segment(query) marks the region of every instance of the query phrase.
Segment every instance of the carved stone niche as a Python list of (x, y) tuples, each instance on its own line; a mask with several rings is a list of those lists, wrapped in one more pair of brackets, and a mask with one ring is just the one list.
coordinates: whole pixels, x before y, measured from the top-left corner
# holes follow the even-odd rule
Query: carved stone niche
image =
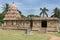
[(16, 25), (16, 21), (13, 21), (13, 25)]

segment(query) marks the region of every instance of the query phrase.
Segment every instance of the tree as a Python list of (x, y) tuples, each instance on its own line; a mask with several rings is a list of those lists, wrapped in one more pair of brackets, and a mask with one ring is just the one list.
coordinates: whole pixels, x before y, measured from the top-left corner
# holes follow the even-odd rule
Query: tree
[(4, 22), (3, 19), (8, 10), (9, 6), (9, 4), (7, 2), (3, 8), (3, 11), (0, 15), (0, 24)]
[(0, 15), (0, 24), (4, 22), (3, 19), (3, 17), (1, 13)]
[(32, 14), (30, 14), (26, 17), (40, 17), (40, 16)]
[(30, 14), (26, 17), (35, 17), (35, 15), (34, 14)]
[(45, 12), (50, 10), (47, 9), (45, 8), (40, 8), (41, 11), (40, 16), (43, 14), (43, 18), (45, 14), (48, 18), (48, 14)]
[(41, 16), (35, 15), (35, 17), (39, 17)]
[(59, 8), (55, 8), (54, 10), (53, 8), (53, 12), (54, 14), (50, 17), (55, 17), (60, 18), (60, 9)]
[(16, 10), (21, 14), (23, 13), (19, 10)]
[(3, 15), (4, 17), (7, 12), (9, 8), (9, 4), (7, 2), (3, 8), (2, 16)]
[(22, 17), (25, 18), (27, 17), (21, 14)]

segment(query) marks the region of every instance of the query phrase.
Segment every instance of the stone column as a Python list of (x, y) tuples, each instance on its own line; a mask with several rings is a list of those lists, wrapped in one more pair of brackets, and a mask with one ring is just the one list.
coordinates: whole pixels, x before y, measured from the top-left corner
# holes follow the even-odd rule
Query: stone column
[(6, 26), (7, 25), (6, 22), (5, 20), (3, 26)]
[(13, 25), (16, 25), (16, 21), (13, 21)]

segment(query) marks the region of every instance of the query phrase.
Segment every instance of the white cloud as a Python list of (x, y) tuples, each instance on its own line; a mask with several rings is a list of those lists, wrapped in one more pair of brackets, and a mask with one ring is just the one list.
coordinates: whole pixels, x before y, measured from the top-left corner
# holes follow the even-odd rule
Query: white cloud
[[(24, 0), (20, 1), (20, 0), (19, 1), (18, 3), (17, 0), (14, 1), (20, 11), (22, 11), (22, 14), (27, 15), (31, 13), (34, 14), (39, 15), (40, 11), (39, 7), (40, 8), (47, 7), (45, 8), (49, 9), (49, 12), (48, 13), (50, 17), (53, 13), (52, 12), (52, 11), (55, 7), (59, 7), (60, 9), (60, 4), (52, 2), (53, 3), (48, 3), (47, 0)], [(13, 1), (8, 0), (10, 1), (7, 0), (10, 5), (12, 2)], [(2, 7), (1, 3), (0, 5), (0, 8)], [(30, 11), (32, 12), (27, 12)], [(4, 2), (5, 2), (5, 1), (4, 0)], [(50, 0), (50, 2), (51, 2), (51, 1)], [(0, 9), (0, 10), (1, 10), (2, 9)], [(32, 10), (34, 11), (31, 11)]]
[(1, 5), (0, 3), (0, 7), (4, 7)]

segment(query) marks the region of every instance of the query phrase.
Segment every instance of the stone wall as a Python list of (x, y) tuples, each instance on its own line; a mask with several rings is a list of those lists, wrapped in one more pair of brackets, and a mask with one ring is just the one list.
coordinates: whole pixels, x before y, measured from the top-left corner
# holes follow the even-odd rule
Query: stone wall
[(30, 27), (30, 22), (28, 21), (17, 21), (17, 23), (16, 24), (20, 27)]
[(58, 31), (58, 21), (53, 21), (55, 20), (51, 21), (47, 21), (47, 31)]
[(32, 30), (40, 30), (41, 26), (41, 21), (36, 21), (38, 20), (34, 21), (33, 22), (33, 26)]
[(4, 21), (3, 27), (12, 29), (13, 28), (20, 28), (18, 29), (23, 28), (29, 28), (30, 26), (30, 21)]
[[(8, 27), (13, 28), (11, 27), (18, 28), (30, 28), (30, 21), (26, 20), (23, 21), (23, 20), (19, 21), (4, 21), (4, 24), (2, 24), (6, 27)], [(48, 20), (50, 21), (47, 21), (47, 29), (45, 30), (50, 31), (58, 31), (58, 21), (54, 20), (56, 21), (52, 20)], [(40, 29), (42, 29), (41, 25), (41, 21), (39, 20), (34, 20), (32, 26), (32, 30), (36, 30), (43, 31)]]
[(12, 27), (16, 26), (16, 21), (4, 21), (4, 22), (3, 26), (8, 27)]

